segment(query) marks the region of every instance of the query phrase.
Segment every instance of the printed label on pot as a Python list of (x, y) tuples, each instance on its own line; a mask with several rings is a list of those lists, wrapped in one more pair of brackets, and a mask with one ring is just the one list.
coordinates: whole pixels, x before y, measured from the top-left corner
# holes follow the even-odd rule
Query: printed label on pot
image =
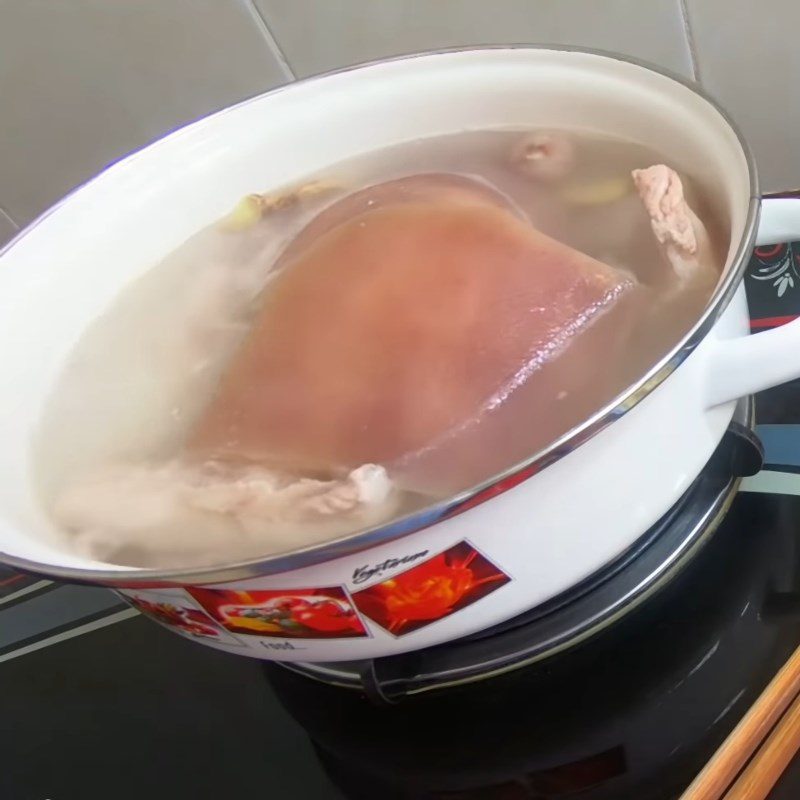
[(353, 601), (361, 613), (395, 636), (401, 636), (419, 629), (450, 615), (474, 603), (510, 581), (510, 577), (467, 542), (463, 541), (443, 552), (417, 564), (409, 569), (353, 594)]
[(264, 637), (311, 639), (332, 639), (366, 637), (368, 633), (343, 587), (275, 590), (264, 591), (254, 590), (243, 591), (224, 589), (192, 588), (188, 590), (201, 606), (209, 612), (216, 621), (228, 630), (236, 633)]
[(191, 638), (202, 638), (214, 640), (231, 645), (242, 646), (241, 642), (233, 636), (202, 610), (194, 606), (190, 598), (182, 598), (171, 595), (151, 592), (137, 592), (121, 591), (120, 595), (135, 608), (147, 616), (172, 629)]

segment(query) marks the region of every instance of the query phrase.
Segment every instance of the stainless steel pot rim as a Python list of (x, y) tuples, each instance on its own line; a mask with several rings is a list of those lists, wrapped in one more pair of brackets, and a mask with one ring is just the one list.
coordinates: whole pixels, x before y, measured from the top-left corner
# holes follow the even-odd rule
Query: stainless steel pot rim
[[(458, 53), (510, 50), (540, 50), (586, 54), (623, 62), (649, 70), (681, 84), (706, 101), (725, 121), (737, 138), (748, 166), (750, 193), (744, 229), (731, 266), (700, 319), (675, 347), (640, 379), (583, 423), (569, 431), (543, 450), (472, 488), (384, 525), (363, 529), (333, 540), (298, 549), (249, 560), (205, 567), (174, 569), (141, 568), (91, 569), (37, 562), (0, 551), (0, 561), (19, 569), (70, 581), (134, 588), (203, 584), (239, 581), (286, 572), (347, 556), (396, 539), (425, 528), (488, 500), (528, 479), (573, 451), (633, 408), (662, 383), (685, 360), (708, 333), (732, 299), (743, 276), (755, 239), (759, 216), (760, 200), (757, 172), (752, 151), (737, 125), (724, 109), (697, 84), (671, 71), (645, 61), (602, 50), (547, 44), (510, 44), (447, 48), (375, 60), (327, 72), (278, 87), (206, 116), (167, 135), (164, 139), (298, 85), (387, 63), (445, 56)], [(75, 189), (32, 222), (0, 250), (0, 259), (27, 235), (70, 200), (72, 196), (95, 182), (107, 171), (134, 161), (142, 151), (158, 145), (163, 139), (144, 147), (117, 162)]]

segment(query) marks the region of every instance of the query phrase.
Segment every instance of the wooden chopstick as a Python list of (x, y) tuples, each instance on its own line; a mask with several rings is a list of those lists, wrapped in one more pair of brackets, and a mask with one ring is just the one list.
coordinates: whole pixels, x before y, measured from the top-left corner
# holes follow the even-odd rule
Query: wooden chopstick
[(724, 800), (766, 800), (773, 787), (790, 763), (800, 747), (800, 695), (793, 702), (787, 711), (728, 792), (724, 796)]
[(749, 760), (800, 693), (800, 646), (777, 674), (699, 774), (681, 796), (679, 800), (720, 800)]

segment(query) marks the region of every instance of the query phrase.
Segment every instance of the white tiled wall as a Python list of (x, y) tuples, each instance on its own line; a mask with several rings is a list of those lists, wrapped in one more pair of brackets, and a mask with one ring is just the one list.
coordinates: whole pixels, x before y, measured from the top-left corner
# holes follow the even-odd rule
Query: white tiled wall
[(751, 0), (389, 0), (0, 0), (0, 242), (101, 167), (181, 124), (280, 83), (334, 67), (391, 54), (469, 43), (552, 42), (615, 50), (652, 61), (691, 77), (697, 77), (728, 106), (750, 137), (768, 190), (800, 187), (800, 146), (795, 146), (794, 130), (800, 120), (800, 53), (794, 44), (800, 28), (800, 4), (793, 0), (766, 0), (758, 5), (758, 23), (753, 22)]
[(296, 74), (304, 76), (337, 67), (383, 56), (467, 44), (542, 42), (575, 45), (617, 51), (655, 62), (690, 76), (691, 66), (679, 0), (472, 0), (254, 0)]
[(288, 76), (274, 55), (257, 22), (254, 11), (245, 3), (223, 0), (0, 0), (0, 164), (0, 205), (16, 222), (25, 223), (72, 187), (112, 161), (181, 124), (286, 80)]
[(800, 188), (800, 136), (796, 133), (800, 127), (800, 49), (797, 44), (800, 33), (800, 4), (795, 0), (762, 0), (757, 5), (750, 0), (687, 0), (688, 16), (696, 48), (698, 76), (705, 87), (721, 101), (741, 126), (756, 154), (763, 186), (767, 189)]

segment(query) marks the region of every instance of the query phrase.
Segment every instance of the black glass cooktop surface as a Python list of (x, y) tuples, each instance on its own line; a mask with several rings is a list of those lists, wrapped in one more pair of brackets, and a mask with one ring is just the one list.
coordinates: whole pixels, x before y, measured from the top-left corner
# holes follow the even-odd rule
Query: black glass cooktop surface
[(580, 797), (662, 799), (674, 797), (712, 752), (800, 640), (800, 496), (742, 492), (708, 544), (672, 582), (621, 621), (578, 647), (526, 668), (470, 686), (422, 695), (389, 707), (375, 707), (355, 691), (327, 686), (277, 667), (264, 670), (259, 662), (224, 654), (184, 640), (139, 617), (0, 663), (0, 714), (2, 743), (0, 796), (15, 799), (89, 800), (139, 798), (201, 798), (263, 796), (286, 800), (342, 798), (551, 798), (581, 791)]

